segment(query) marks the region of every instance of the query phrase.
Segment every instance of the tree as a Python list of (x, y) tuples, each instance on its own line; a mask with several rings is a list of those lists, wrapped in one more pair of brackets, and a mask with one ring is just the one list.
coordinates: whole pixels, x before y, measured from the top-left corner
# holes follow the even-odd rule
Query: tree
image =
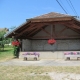
[[(6, 41), (6, 38), (4, 38), (4, 33), (5, 35), (8, 30), (7, 28), (3, 28), (1, 29), (0, 30), (0, 50), (3, 49), (4, 49), (4, 45)], [(7, 39), (8, 43), (10, 39)]]

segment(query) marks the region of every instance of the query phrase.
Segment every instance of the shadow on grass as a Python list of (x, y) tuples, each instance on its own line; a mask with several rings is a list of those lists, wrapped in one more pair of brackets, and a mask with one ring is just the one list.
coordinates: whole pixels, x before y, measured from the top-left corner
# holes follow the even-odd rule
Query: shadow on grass
[(12, 51), (12, 49), (10, 50), (0, 50), (0, 52), (8, 52)]

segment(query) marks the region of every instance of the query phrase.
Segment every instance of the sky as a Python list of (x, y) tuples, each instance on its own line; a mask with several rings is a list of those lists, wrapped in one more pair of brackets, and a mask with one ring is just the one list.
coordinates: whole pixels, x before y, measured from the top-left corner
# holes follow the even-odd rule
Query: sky
[[(15, 26), (17, 27), (23, 23), (27, 21), (25, 20), (31, 18), (44, 14), (46, 14), (52, 12), (56, 12), (64, 14), (66, 14), (62, 8), (60, 6), (56, 0), (0, 0), (0, 28), (7, 28), (9, 29)], [(66, 11), (67, 11), (68, 14), (74, 16), (80, 16), (80, 8), (79, 10), (80, 6), (79, 8), (80, 4), (80, 0), (69, 0), (73, 3), (72, 4), (74, 7), (77, 13), (76, 15), (69, 5), (67, 1), (70, 1), (68, 0), (58, 0)]]

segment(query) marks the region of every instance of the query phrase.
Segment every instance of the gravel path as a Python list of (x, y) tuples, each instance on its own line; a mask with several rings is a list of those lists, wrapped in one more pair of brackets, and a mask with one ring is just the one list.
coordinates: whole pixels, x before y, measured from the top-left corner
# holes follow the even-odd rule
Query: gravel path
[(44, 59), (37, 61), (25, 61), (18, 59), (13, 59), (8, 61), (2, 62), (0, 62), (0, 65), (5, 65), (6, 66), (11, 65), (24, 66), (80, 66), (80, 61), (67, 61), (58, 59), (56, 60), (44, 60)]

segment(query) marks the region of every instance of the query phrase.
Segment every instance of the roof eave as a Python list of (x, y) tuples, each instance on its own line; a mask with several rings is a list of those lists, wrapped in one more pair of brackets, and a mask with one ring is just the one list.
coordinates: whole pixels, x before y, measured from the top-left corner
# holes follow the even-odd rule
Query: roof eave
[(10, 35), (11, 34), (15, 32), (17, 30), (22, 27), (30, 21), (28, 21), (22, 24), (18, 27), (9, 32), (4, 35), (5, 38), (9, 37)]

